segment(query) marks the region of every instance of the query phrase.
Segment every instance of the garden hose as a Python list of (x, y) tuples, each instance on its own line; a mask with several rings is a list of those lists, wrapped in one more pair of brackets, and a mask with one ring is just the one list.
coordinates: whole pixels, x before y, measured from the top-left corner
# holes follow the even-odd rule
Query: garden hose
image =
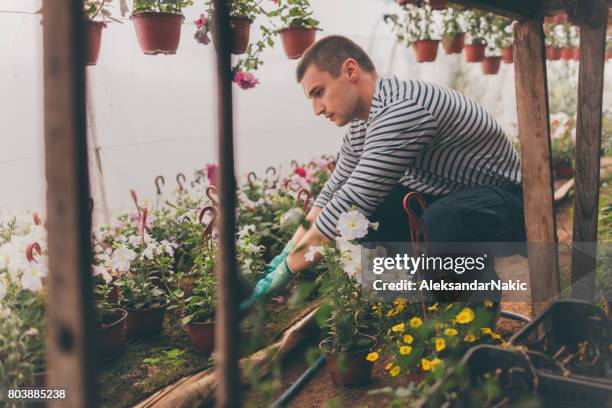
[(524, 315), (517, 313), (505, 310), (501, 310), (500, 314), (503, 317), (515, 320), (522, 321), (527, 323), (531, 322), (532, 319)]

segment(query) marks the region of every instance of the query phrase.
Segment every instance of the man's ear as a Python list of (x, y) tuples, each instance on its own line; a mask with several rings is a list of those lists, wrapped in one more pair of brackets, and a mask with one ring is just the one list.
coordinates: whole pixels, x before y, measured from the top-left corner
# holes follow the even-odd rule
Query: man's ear
[(346, 77), (349, 81), (354, 82), (358, 79), (359, 73), (359, 67), (356, 61), (352, 58), (348, 58), (343, 62), (342, 67), (342, 73), (347, 76)]

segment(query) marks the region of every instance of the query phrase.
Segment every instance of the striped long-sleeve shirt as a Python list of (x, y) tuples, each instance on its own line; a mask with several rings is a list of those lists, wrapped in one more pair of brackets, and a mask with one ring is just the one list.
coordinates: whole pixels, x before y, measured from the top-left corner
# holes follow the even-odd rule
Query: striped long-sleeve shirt
[(473, 186), (493, 185), (508, 189), (521, 183), (519, 155), (496, 120), (472, 99), (456, 91), (431, 83), (415, 80), (401, 81), (396, 78), (378, 77), (368, 121), (355, 120), (350, 123), (344, 138), (336, 168), (313, 205), (323, 208), (316, 221), (317, 228), (329, 239), (334, 239), (338, 234), (336, 226), (340, 214), (354, 207), (367, 217), (371, 215), (396, 185), (400, 184), (414, 191), (441, 196)]

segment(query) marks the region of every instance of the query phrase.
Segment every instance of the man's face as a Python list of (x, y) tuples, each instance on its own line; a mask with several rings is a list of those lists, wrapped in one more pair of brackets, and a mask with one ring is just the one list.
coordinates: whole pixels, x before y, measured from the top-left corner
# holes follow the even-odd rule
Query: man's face
[(329, 72), (321, 70), (313, 63), (308, 67), (300, 83), (302, 86), (306, 95), (312, 102), (314, 111), (317, 116), (323, 115), (338, 126), (343, 126), (353, 120), (356, 116), (358, 97), (357, 87), (354, 78), (355, 73), (350, 65), (347, 67), (345, 62), (338, 78), (333, 78)]

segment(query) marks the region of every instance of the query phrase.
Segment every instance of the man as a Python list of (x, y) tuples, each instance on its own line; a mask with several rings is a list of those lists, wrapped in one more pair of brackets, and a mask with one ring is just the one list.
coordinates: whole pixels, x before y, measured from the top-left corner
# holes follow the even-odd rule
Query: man
[(402, 81), (394, 77), (384, 78), (377, 73), (371, 60), (361, 48), (349, 39), (339, 36), (328, 36), (313, 44), (303, 55), (297, 66), (297, 80), (312, 103), (316, 116), (322, 115), (338, 126), (348, 125), (336, 168), (315, 202), (307, 218), (311, 225), (308, 229), (301, 227), (284, 249), (268, 266), (268, 274), (257, 284), (251, 297), (242, 304), (242, 308), (248, 307), (258, 299), (280, 289), (295, 275), (319, 260), (307, 261), (304, 256), (310, 247), (332, 241), (339, 235), (336, 226), (340, 213), (356, 208), (372, 221), (379, 221), (379, 228), (369, 240), (392, 242), (407, 242), (409, 238), (401, 201), (407, 192), (420, 192), (429, 206), (420, 216), (429, 242), (520, 241), (524, 239), (524, 228), (519, 155), (495, 119), (473, 100), (455, 91), (430, 83), (414, 80)]

